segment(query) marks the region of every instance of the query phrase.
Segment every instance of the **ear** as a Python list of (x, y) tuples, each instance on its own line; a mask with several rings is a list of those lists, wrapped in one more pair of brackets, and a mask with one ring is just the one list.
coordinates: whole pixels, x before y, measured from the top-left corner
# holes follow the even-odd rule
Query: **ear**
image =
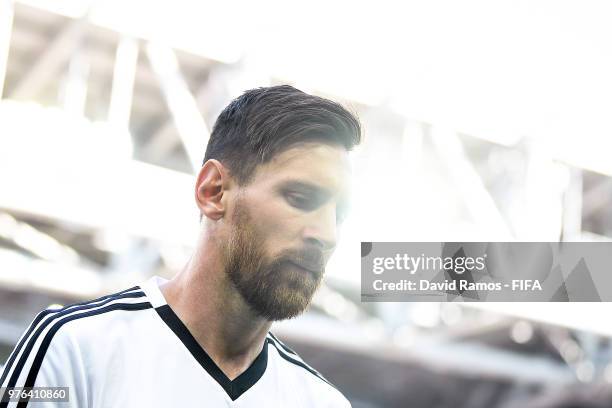
[(231, 183), (230, 177), (227, 170), (218, 160), (210, 159), (203, 166), (200, 170), (197, 179), (195, 193), (196, 202), (200, 210), (201, 214), (213, 220), (217, 220), (221, 218), (225, 215), (226, 207), (224, 197), (225, 193), (229, 190)]

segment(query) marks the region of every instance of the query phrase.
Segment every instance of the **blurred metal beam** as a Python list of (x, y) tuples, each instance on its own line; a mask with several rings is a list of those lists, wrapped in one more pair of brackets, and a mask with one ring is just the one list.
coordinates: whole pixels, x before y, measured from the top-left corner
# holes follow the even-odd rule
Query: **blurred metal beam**
[(144, 157), (151, 161), (156, 162), (170, 153), (178, 142), (178, 138), (174, 137), (175, 130), (173, 122), (170, 120), (163, 123), (151, 137), (145, 148)]
[(129, 124), (129, 120), (132, 107), (133, 92), (138, 61), (139, 46), (136, 39), (128, 37), (122, 37), (117, 47), (113, 76), (108, 119), (112, 124), (127, 129)]
[(61, 67), (68, 59), (78, 44), (82, 33), (87, 22), (85, 17), (77, 20), (73, 20), (58, 33), (52, 41), (39, 56), (36, 61), (22, 77), (20, 81), (11, 92), (10, 97), (16, 99), (29, 99), (35, 96), (49, 80), (53, 79)]
[(306, 342), (331, 349), (336, 349), (340, 352), (348, 352), (401, 364), (409, 364), (420, 363), (426, 367), (459, 374), (487, 375), (519, 381), (543, 384), (548, 383), (564, 384), (575, 380), (573, 373), (568, 367), (549, 358), (520, 355), (514, 352), (501, 350), (485, 345), (447, 341), (442, 341), (434, 336), (422, 336), (407, 344), (391, 342), (383, 330), (377, 337), (365, 322), (348, 324), (306, 312), (300, 319), (284, 321), (276, 324), (275, 334), (288, 341)]
[[(612, 309), (607, 302), (539, 302), (535, 308), (533, 302), (463, 302), (461, 307), (480, 310), (500, 315), (511, 316), (523, 319), (527, 319), (533, 322), (539, 322), (575, 330), (595, 333), (608, 337), (612, 337), (612, 326), (600, 323), (608, 320)], [(587, 234), (588, 238), (596, 238), (595, 234)], [(601, 238), (602, 243), (607, 238)]]
[[(54, 164), (51, 157), (46, 161), (22, 160), (26, 156), (20, 153), (21, 164), (9, 163), (0, 154), (0, 183), (2, 190), (0, 197), (0, 207), (10, 210), (93, 229), (114, 228), (126, 234), (189, 246), (195, 242), (198, 226), (197, 207), (190, 201), (194, 181), (191, 176), (135, 161), (124, 163), (113, 163), (112, 170), (97, 163), (91, 167), (99, 166), (104, 170), (86, 169), (77, 161), (64, 160)], [(39, 184), (40, 174), (36, 175), (30, 168), (44, 168), (47, 182), (32, 190), (23, 186)], [(159, 217), (161, 213), (174, 214), (174, 217)]]
[(11, 34), (11, 42), (17, 52), (22, 52), (33, 49), (39, 49), (43, 43), (49, 41), (44, 32), (34, 31), (29, 27), (21, 25), (14, 25)]
[[(270, 79), (264, 74), (260, 73), (258, 68), (247, 64), (246, 61), (231, 65), (216, 65), (211, 67), (206, 81), (196, 92), (195, 99), (200, 109), (209, 114), (214, 114), (219, 111), (235, 96), (255, 86), (269, 86)], [(175, 130), (172, 121), (168, 120), (152, 135), (145, 149), (144, 157), (154, 161), (158, 161), (171, 153), (180, 140), (175, 137)], [(201, 150), (206, 147), (202, 145)]]
[(49, 261), (60, 262), (75, 264), (79, 263), (80, 257), (76, 250), (69, 246), (58, 241), (50, 235), (45, 233), (25, 222), (16, 219), (9, 214), (4, 212), (0, 212), (0, 237), (29, 252), (41, 258)]
[(583, 197), (583, 188), (582, 169), (572, 168), (569, 171), (569, 182), (563, 198), (563, 214), (562, 237), (562, 241), (571, 241), (580, 240), (582, 229)]
[(582, 241), (603, 242), (612, 242), (612, 238), (607, 236), (605, 236), (588, 231), (583, 230), (581, 234), (581, 239)]
[(188, 156), (194, 172), (201, 167), (202, 146), (206, 146), (210, 133), (200, 111), (196, 100), (189, 90), (188, 86), (181, 73), (177, 58), (172, 49), (158, 44), (149, 43), (147, 47), (147, 53), (153, 69), (157, 76), (173, 119)]
[[(0, 209), (65, 222), (88, 229), (110, 228), (132, 236), (143, 237), (190, 246), (194, 243), (199, 225), (197, 207), (192, 201), (194, 180), (192, 176), (124, 158), (110, 137), (117, 129), (103, 128), (100, 123), (86, 127), (80, 119), (77, 123), (78, 133), (74, 133), (76, 124), (69, 121), (72, 117), (53, 109), (46, 109), (13, 101), (4, 101), (0, 106), (0, 135), (12, 135), (0, 139)], [(44, 169), (45, 183), (40, 183), (40, 169)], [(163, 213), (172, 213), (174, 217), (159, 217)]]
[(65, 76), (60, 89), (62, 103), (66, 111), (70, 112), (76, 116), (84, 116), (88, 89), (88, 83), (90, 68), (90, 64), (87, 56), (83, 49), (83, 46), (80, 40), (71, 56), (67, 73)]
[[(205, 112), (214, 106), (214, 101), (221, 100), (224, 102), (230, 97), (226, 96), (227, 90), (225, 78), (222, 77), (222, 72), (225, 69), (221, 67), (213, 67), (209, 73), (207, 81), (200, 87), (195, 96), (196, 102), (199, 107), (204, 107)], [(150, 140), (146, 146), (144, 156), (150, 160), (154, 161), (158, 161), (171, 153), (171, 152), (179, 142), (179, 139), (175, 137), (175, 127), (172, 120), (166, 120), (150, 138)]]
[(102, 291), (104, 287), (103, 275), (98, 270), (83, 266), (67, 264), (60, 262), (53, 262), (35, 259), (10, 250), (0, 248), (0, 264), (4, 265), (0, 272), (0, 287), (13, 291), (36, 292), (71, 298), (92, 298)]
[(13, 0), (0, 0), (0, 99), (2, 98), (8, 63), (8, 56), (10, 47), (14, 13), (14, 7)]
[(513, 241), (513, 235), (504, 218), (476, 170), (471, 163), (466, 155), (458, 135), (452, 130), (434, 126), (431, 129), (431, 136), (434, 145), (447, 167), (450, 174), (463, 197), (467, 208), (473, 219), (479, 224), (489, 229), (488, 240), (498, 240)]
[(584, 194), (583, 203), (583, 209), (582, 211), (585, 218), (589, 217), (594, 213), (605, 207), (609, 207), (612, 200), (612, 178), (606, 178), (600, 182)]
[(524, 144), (528, 157), (526, 172), (522, 188), (524, 206), (521, 216), (514, 219), (514, 226), (517, 237), (524, 241), (532, 241), (555, 242), (559, 240), (563, 233), (563, 197), (564, 191), (570, 177), (569, 172), (569, 167), (554, 160), (547, 145), (536, 138), (524, 138)]

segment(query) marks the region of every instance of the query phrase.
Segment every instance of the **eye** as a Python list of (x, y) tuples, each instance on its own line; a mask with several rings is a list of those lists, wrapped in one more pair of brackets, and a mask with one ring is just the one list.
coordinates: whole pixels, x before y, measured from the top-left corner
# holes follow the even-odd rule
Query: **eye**
[(305, 194), (297, 192), (285, 192), (285, 198), (291, 206), (301, 209), (306, 210), (310, 210), (315, 208), (316, 204), (313, 199), (309, 196)]

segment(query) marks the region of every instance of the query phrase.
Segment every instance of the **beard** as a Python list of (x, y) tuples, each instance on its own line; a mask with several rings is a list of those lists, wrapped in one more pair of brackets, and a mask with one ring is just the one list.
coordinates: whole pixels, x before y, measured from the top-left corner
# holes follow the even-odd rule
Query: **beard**
[[(256, 231), (251, 217), (242, 201), (238, 199), (233, 216), (233, 227), (224, 249), (226, 273), (234, 287), (254, 312), (261, 317), (271, 321), (285, 320), (298, 316), (307, 308), (323, 277), (325, 262), (322, 252), (314, 248), (299, 250), (287, 250), (273, 258), (267, 257), (264, 248), (265, 237)], [(296, 265), (315, 265), (315, 272), (299, 268)]]

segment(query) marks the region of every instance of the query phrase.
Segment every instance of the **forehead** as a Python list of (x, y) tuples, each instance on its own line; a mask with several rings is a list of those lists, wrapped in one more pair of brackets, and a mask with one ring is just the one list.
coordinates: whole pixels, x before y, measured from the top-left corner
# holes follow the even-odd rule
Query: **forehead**
[(333, 191), (344, 190), (348, 188), (351, 170), (348, 154), (345, 147), (317, 142), (310, 142), (297, 144), (277, 154), (268, 163), (258, 166), (253, 182), (281, 182), (287, 180), (301, 180), (305, 182), (313, 183), (319, 186)]

